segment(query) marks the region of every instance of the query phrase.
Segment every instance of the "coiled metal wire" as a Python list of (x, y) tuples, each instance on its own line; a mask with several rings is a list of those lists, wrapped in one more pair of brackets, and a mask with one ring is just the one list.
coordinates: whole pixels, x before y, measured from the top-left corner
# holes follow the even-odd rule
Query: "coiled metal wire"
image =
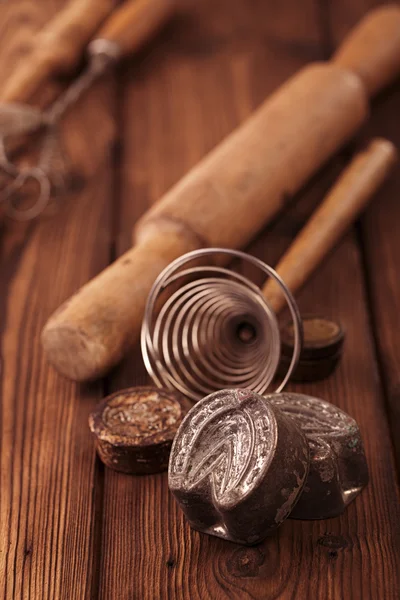
[[(300, 315), (292, 294), (276, 272), (260, 260), (242, 252), (228, 249), (210, 248), (190, 252), (172, 262), (158, 277), (151, 290), (147, 301), (141, 334), (141, 349), (146, 368), (156, 385), (177, 390), (195, 401), (219, 389), (230, 388), (248, 388), (261, 394), (266, 392), (276, 373), (280, 358), (280, 335), (277, 319), (258, 286), (248, 278), (221, 265), (232, 259), (239, 259), (256, 267), (265, 276), (274, 278), (282, 289), (291, 313), (295, 335), (294, 351), (288, 371), (276, 392), (283, 389), (298, 361), (302, 342), (302, 328)], [(207, 262), (214, 263), (207, 266), (200, 266)]]

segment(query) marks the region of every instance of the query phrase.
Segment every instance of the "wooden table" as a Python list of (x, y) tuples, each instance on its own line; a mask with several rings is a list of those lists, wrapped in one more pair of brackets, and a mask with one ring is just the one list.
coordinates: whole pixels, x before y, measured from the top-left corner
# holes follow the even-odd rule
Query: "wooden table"
[[(191, 3), (141, 54), (90, 92), (65, 121), (65, 141), (74, 154), (75, 192), (55, 216), (26, 225), (3, 220), (1, 235), (1, 441), (0, 586), (5, 598), (136, 600), (181, 599), (363, 599), (389, 600), (400, 597), (400, 521), (395, 454), (399, 459), (400, 389), (400, 201), (400, 167), (393, 175), (368, 210), (298, 297), (301, 311), (337, 316), (348, 331), (344, 360), (335, 375), (322, 383), (292, 386), (294, 390), (314, 394), (336, 403), (358, 420), (365, 441), (371, 484), (340, 518), (313, 522), (287, 521), (275, 535), (257, 547), (246, 548), (191, 531), (168, 492), (166, 474), (133, 478), (107, 470), (97, 458), (87, 424), (88, 414), (102, 396), (121, 387), (147, 382), (138, 347), (105, 379), (93, 385), (77, 385), (61, 378), (46, 363), (38, 339), (46, 318), (64, 299), (131, 245), (131, 228), (140, 214), (245, 117), (279, 84), (308, 61), (327, 58), (349, 28), (371, 7), (379, 3), (374, 0), (205, 0)], [(285, 213), (247, 249), (273, 265), (348, 160), (353, 148), (347, 148), (298, 196)], [(0, 5), (0, 55), (2, 80), (23, 57), (36, 31), (63, 4), (63, 0), (13, 0)], [(400, 144), (400, 83), (375, 101), (371, 121), (360, 136), (383, 135)]]

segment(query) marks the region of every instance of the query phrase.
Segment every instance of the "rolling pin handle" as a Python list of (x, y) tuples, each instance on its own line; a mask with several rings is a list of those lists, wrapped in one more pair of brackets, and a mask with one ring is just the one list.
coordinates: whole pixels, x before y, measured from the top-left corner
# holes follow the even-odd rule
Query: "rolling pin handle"
[[(381, 138), (376, 138), (362, 151), (358, 153), (344, 171), (310, 219), (281, 259), (276, 268), (277, 272), (293, 294), (297, 292), (368, 203), (387, 177), (398, 158), (397, 148), (388, 140)], [(284, 307), (286, 302), (280, 289), (273, 280), (268, 280), (263, 289), (263, 295), (277, 314)]]
[(95, 39), (92, 44), (98, 40), (114, 43), (119, 50), (119, 56), (125, 56), (134, 52), (156, 32), (164, 24), (177, 8), (179, 3), (178, 0), (135, 0), (122, 5), (107, 21), (97, 34)]
[(387, 4), (368, 13), (356, 28), (351, 31), (337, 51), (333, 58), (333, 62), (358, 75), (363, 82), (370, 97), (374, 96), (386, 86), (392, 83), (400, 75), (400, 6), (396, 4)]

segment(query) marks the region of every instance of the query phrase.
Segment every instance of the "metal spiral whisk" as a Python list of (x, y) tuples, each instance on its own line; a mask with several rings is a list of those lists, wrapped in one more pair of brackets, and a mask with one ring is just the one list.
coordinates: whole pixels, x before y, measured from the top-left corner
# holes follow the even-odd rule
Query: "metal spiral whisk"
[[(287, 374), (275, 392), (280, 392), (284, 387), (297, 363), (302, 346), (302, 328), (300, 315), (295, 300), (285, 284), (273, 269), (258, 259), (239, 251), (217, 248), (209, 248), (188, 253), (172, 262), (158, 277), (151, 290), (147, 301), (141, 334), (141, 347), (146, 368), (156, 385), (177, 390), (195, 401), (216, 390), (233, 387), (248, 388), (260, 394), (264, 394), (274, 378), (280, 359), (280, 335), (277, 319), (258, 286), (248, 278), (221, 265), (234, 258), (255, 266), (265, 276), (274, 278), (281, 288), (291, 313), (294, 328), (295, 340), (293, 356)], [(214, 264), (201, 266), (207, 260)]]

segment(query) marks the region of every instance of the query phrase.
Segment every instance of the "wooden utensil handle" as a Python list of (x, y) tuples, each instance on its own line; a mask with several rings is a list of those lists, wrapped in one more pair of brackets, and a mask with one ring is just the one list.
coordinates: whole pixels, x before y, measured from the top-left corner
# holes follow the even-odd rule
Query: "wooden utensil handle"
[[(374, 139), (366, 150), (357, 154), (319, 207), (280, 261), (276, 270), (294, 294), (300, 288), (341, 236), (366, 205), (385, 179), (397, 157), (396, 149), (392, 143), (384, 139)], [(263, 293), (271, 307), (278, 313), (284, 306), (285, 301), (280, 290), (273, 280), (269, 280), (263, 289)]]
[[(62, 373), (75, 380), (82, 381), (94, 379), (107, 371), (111, 364), (116, 364), (130, 345), (132, 331), (134, 336), (140, 327), (149, 290), (159, 274), (170, 262), (185, 253), (198, 248), (196, 241), (174, 224), (166, 224), (160, 231), (155, 223), (154, 229), (141, 237), (140, 244), (128, 251), (84, 287), (77, 295), (78, 311), (67, 301), (47, 323), (42, 334), (42, 342), (48, 358)], [(89, 324), (87, 317), (90, 313), (95, 317)]]
[(50, 77), (56, 74), (70, 70), (78, 61), (83, 49), (104, 20), (111, 12), (115, 4), (114, 0), (74, 0), (66, 4), (65, 8), (56, 14), (34, 38), (31, 51), (22, 61), (5, 84), (0, 94), (0, 102), (24, 102), (30, 99)]
[[(341, 144), (352, 136), (367, 115), (366, 95), (361, 82), (353, 73), (330, 64), (310, 66), (297, 75), (270, 98), (244, 123), (204, 158), (140, 219), (135, 228), (135, 248), (96, 277), (50, 318), (43, 331), (42, 342), (49, 360), (64, 374), (74, 379), (92, 379), (107, 371), (139, 336), (145, 303), (155, 278), (171, 258), (165, 247), (174, 241), (183, 253), (202, 246), (215, 246), (233, 248), (245, 246), (262, 226), (285, 205), (286, 201)], [(152, 243), (151, 254), (145, 246)]]
[(374, 95), (395, 79), (400, 73), (400, 5), (391, 4), (376, 9), (367, 14), (357, 27), (353, 29), (338, 50), (333, 59), (335, 63), (356, 73), (362, 80), (370, 96)]
[[(42, 342), (49, 359), (61, 373), (74, 379), (92, 379), (106, 372), (138, 337), (146, 299), (155, 276), (170, 255), (164, 249), (175, 239), (182, 252), (187, 252), (192, 242), (194, 247), (213, 246), (236, 248), (245, 246), (260, 229), (284, 206), (286, 202), (335, 151), (353, 136), (368, 114), (367, 90), (361, 78), (353, 71), (331, 62), (309, 66), (296, 75), (271, 97), (244, 123), (213, 150), (140, 219), (135, 228), (135, 240), (137, 247), (125, 256), (129, 265), (122, 269), (124, 259), (111, 266), (93, 280), (50, 318), (42, 333)], [(153, 247), (150, 255), (143, 247), (145, 241)], [(174, 233), (167, 232), (169, 226), (176, 226)]]
[(133, 52), (162, 26), (175, 10), (178, 5), (178, 0), (133, 0), (124, 5), (111, 16), (104, 25), (102, 29), (96, 34), (96, 39), (105, 39), (117, 43), (120, 49), (121, 55), (126, 55)]

